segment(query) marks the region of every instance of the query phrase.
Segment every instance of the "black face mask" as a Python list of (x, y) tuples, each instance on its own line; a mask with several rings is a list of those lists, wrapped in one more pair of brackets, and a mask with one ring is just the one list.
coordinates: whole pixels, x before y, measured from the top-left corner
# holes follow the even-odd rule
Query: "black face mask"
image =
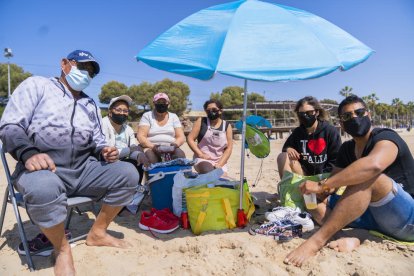
[(365, 136), (370, 129), (371, 127), (371, 121), (369, 117), (368, 116), (365, 116), (361, 117), (355, 117), (347, 121), (343, 122), (344, 128), (347, 133), (354, 137), (361, 137)]
[(168, 104), (155, 104), (155, 110), (159, 113), (163, 113), (167, 112), (168, 108)]
[(111, 116), (112, 121), (117, 124), (120, 125), (124, 124), (127, 120), (127, 117), (129, 116), (122, 114), (118, 114), (112, 113)]
[(317, 118), (316, 119), (316, 115), (305, 115), (307, 114), (303, 115), (304, 116), (299, 115), (299, 119), (300, 123), (303, 127), (308, 128), (312, 126), (315, 122)]
[(220, 116), (219, 112), (207, 111), (207, 117), (211, 120), (215, 120), (219, 118)]

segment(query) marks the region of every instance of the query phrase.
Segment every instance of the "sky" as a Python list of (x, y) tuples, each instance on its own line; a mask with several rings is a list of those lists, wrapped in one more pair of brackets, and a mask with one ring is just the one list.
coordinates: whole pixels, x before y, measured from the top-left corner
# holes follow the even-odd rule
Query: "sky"
[[(91, 0), (52, 1), (40, 0), (0, 0), (0, 48), (11, 48), (15, 56), (9, 60), (35, 75), (50, 76), (60, 76), (60, 60), (73, 50), (82, 49), (90, 51), (100, 63), (101, 73), (95, 78), (85, 92), (97, 101), (102, 85), (113, 80), (121, 82), (129, 86), (145, 81), (154, 83), (165, 78), (185, 82), (191, 89), (190, 99), (193, 110), (201, 110), (203, 104), (212, 92), (221, 92), (226, 86), (243, 86), (243, 80), (217, 74), (212, 80), (204, 81), (169, 73), (155, 69), (135, 59), (137, 53), (163, 32), (186, 17), (202, 9), (229, 1), (221, 0), (119, 0), (115, 1)], [(323, 99), (342, 100), (339, 91), (346, 86), (352, 87), (355, 94), (365, 96), (374, 93), (379, 97), (379, 101), (390, 104), (393, 98), (400, 98), (403, 102), (414, 101), (414, 0), (349, 0), (345, 1), (333, 0), (268, 0), (266, 1), (302, 9), (322, 17), (346, 31), (376, 51), (368, 60), (348, 71), (332, 73), (317, 79), (293, 82), (249, 82), (247, 91), (262, 94), (269, 100), (297, 100), (308, 95)], [(4, 63), (8, 60), (1, 54), (0, 63)]]

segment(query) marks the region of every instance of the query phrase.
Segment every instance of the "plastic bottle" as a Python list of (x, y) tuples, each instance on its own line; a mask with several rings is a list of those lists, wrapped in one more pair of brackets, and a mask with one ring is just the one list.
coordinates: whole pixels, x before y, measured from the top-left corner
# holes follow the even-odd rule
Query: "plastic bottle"
[(185, 229), (189, 229), (188, 214), (187, 210), (186, 199), (185, 193), (183, 190), (182, 197), (182, 205), (181, 220), (182, 228)]

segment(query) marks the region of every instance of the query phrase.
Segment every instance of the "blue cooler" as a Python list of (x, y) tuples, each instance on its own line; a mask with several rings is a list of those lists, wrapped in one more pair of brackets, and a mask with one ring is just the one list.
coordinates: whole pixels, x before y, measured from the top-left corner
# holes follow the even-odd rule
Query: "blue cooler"
[(175, 175), (178, 171), (189, 172), (193, 171), (191, 166), (178, 166), (174, 166), (155, 168), (148, 171), (149, 178), (148, 183), (150, 183), (150, 192), (152, 200), (152, 206), (156, 209), (160, 210), (161, 209), (168, 208), (172, 211), (173, 210), (172, 189), (174, 183), (173, 179)]

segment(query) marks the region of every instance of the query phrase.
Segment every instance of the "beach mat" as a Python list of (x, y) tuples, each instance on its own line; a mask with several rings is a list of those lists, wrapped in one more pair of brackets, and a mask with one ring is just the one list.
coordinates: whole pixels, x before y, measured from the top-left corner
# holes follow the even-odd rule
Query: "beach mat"
[(374, 230), (370, 230), (369, 233), (374, 236), (390, 241), (398, 244), (407, 245), (414, 245), (414, 241), (412, 242), (405, 241), (401, 241), (389, 236)]

